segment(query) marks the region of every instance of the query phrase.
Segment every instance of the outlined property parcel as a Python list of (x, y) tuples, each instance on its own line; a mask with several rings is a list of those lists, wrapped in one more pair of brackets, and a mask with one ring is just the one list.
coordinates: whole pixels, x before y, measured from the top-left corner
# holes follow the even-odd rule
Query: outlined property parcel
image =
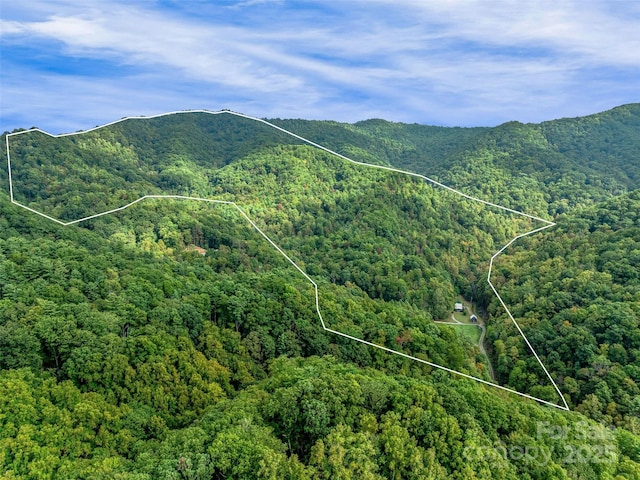
[[(172, 112), (144, 117), (127, 117), (85, 131), (56, 135), (50, 134), (39, 129), (26, 130), (7, 134), (6, 141), (10, 199), (12, 203), (28, 211), (41, 216), (60, 225), (67, 226), (124, 210), (142, 201), (157, 199), (185, 200), (228, 205), (236, 209), (239, 214), (243, 218), (314, 287), (315, 308), (322, 327), (326, 331), (372, 347), (422, 363), (474, 381), (564, 410), (569, 410), (568, 405), (556, 383), (506, 305), (492, 281), (492, 272), (495, 259), (519, 239), (555, 226), (553, 222), (469, 195), (423, 175), (387, 166), (367, 163), (354, 160), (265, 120), (229, 110), (214, 111), (202, 110), (189, 110)], [(550, 381), (561, 400), (561, 405), (461, 372), (428, 361), (327, 327), (321, 311), (318, 284), (250, 218), (240, 205), (233, 201), (182, 195), (144, 195), (131, 202), (112, 209), (67, 221), (63, 221), (17, 201), (14, 196), (14, 186), (12, 174), (11, 143), (12, 138), (32, 132), (38, 132), (55, 138), (80, 135), (128, 120), (142, 121), (165, 116), (186, 114), (187, 113), (202, 113), (214, 115), (231, 115), (260, 123), (345, 161), (366, 168), (372, 168), (419, 178), (436, 186), (472, 201), (477, 202), (489, 207), (521, 216), (542, 224), (541, 226), (516, 236), (494, 253), (490, 259), (487, 280), (488, 284)]]

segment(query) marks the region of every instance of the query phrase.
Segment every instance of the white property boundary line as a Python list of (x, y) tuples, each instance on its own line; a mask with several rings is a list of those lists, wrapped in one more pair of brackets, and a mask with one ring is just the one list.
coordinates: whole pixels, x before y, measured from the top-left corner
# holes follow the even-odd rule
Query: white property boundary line
[[(491, 276), (494, 260), (516, 240), (557, 225), (550, 221), (471, 196), (423, 175), (391, 167), (356, 161), (265, 120), (229, 110), (212, 111), (206, 110), (186, 110), (148, 116), (126, 117), (83, 131), (54, 135), (37, 128), (6, 134), (6, 141), (8, 174), (11, 203), (66, 227), (67, 226), (123, 210), (146, 199), (179, 199), (231, 205), (282, 255), (314, 286), (316, 310), (324, 330), (350, 339), (466, 378), (527, 398), (564, 410), (570, 410), (562, 393), (530, 343), (491, 281)], [(419, 178), (473, 201), (545, 223), (544, 226), (518, 235), (506, 244), (491, 257), (487, 279), (490, 286), (554, 387), (565, 406), (559, 405), (449, 368), (340, 332), (326, 327), (319, 305), (318, 285), (273, 241), (255, 223), (236, 202), (178, 195), (145, 195), (123, 206), (107, 211), (67, 222), (59, 220), (20, 203), (14, 199), (9, 141), (9, 137), (36, 131), (54, 138), (78, 135), (93, 131), (128, 120), (149, 119), (187, 113), (228, 114), (244, 118), (264, 124), (315, 147), (354, 164), (408, 175)]]

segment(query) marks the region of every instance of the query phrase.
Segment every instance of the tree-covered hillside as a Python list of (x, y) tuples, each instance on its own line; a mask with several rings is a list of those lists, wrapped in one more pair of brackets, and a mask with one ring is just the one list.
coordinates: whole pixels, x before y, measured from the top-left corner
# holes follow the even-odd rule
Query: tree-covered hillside
[[(495, 281), (513, 313), (528, 333), (528, 337), (548, 367), (562, 379), (563, 389), (572, 406), (594, 419), (636, 430), (640, 424), (640, 189), (630, 193), (558, 218), (558, 225), (553, 231), (523, 240), (510, 254), (499, 261)], [(535, 385), (539, 382), (524, 365), (530, 361), (527, 349), (511, 322), (500, 315), (501, 307), (493, 300), (489, 310), (495, 320), (489, 330), (489, 340), (494, 347), (496, 366), (502, 380), (519, 389), (529, 389), (525, 385)]]
[(385, 162), (406, 170), (423, 174), (466, 191), (530, 213), (557, 215), (580, 205), (602, 200), (640, 187), (640, 104), (629, 104), (601, 113), (579, 118), (555, 120), (538, 124), (525, 124), (510, 122), (494, 128), (449, 128), (401, 124), (371, 119), (354, 125), (330, 124), (325, 129), (325, 123), (289, 120), (275, 122), (316, 141), (325, 142), (352, 156), (372, 163)]
[[(371, 479), (438, 478), (555, 479), (640, 478), (639, 236), (639, 107), (633, 104), (591, 117), (533, 125), (507, 124), (497, 128), (458, 129), (395, 124), (376, 119), (352, 125), (279, 119), (273, 122), (354, 159), (412, 170), (445, 181), (468, 193), (556, 221), (558, 226), (515, 243), (495, 264), (494, 282), (574, 411), (565, 412), (324, 331), (316, 312), (313, 286), (230, 205), (184, 200), (148, 199), (122, 211), (64, 227), (9, 203), (6, 164), (0, 167), (5, 189), (0, 195), (0, 470), (5, 478)], [(68, 221), (124, 205), (146, 194), (179, 194), (234, 202), (319, 285), (319, 304), (327, 327), (489, 381), (493, 370), (499, 383), (557, 404), (560, 399), (485, 282), (489, 257), (516, 235), (543, 224), (474, 202), (406, 175), (355, 165), (260, 123), (228, 114), (187, 113), (154, 119), (126, 121), (82, 135), (54, 138), (35, 131), (10, 137), (14, 199), (41, 212)], [(488, 331), (483, 347), (460, 327), (435, 322), (451, 320), (454, 301), (472, 301)]]

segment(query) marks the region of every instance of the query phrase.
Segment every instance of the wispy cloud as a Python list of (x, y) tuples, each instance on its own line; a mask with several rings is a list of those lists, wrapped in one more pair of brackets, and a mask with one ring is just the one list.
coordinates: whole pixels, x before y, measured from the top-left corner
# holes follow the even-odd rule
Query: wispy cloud
[(284, 3), (284, 0), (243, 0), (245, 1), (240, 1), (228, 7), (228, 8), (235, 9), (267, 4), (271, 3), (272, 4), (277, 3), (275, 4), (280, 4)]
[[(560, 116), (584, 114), (638, 99), (640, 87), (629, 80), (640, 73), (639, 2), (591, 2), (446, 1), (380, 0), (333, 2), (234, 1), (224, 2), (82, 2), (71, 0), (48, 2), (33, 0), (28, 7), (2, 4), (2, 128), (15, 128), (27, 104), (45, 111), (62, 107), (61, 117), (105, 121), (106, 111), (154, 113), (172, 108), (231, 107), (261, 116), (293, 116), (351, 121), (376, 116), (403, 121), (464, 125), (493, 124), (511, 119), (534, 121)], [(97, 61), (111, 66), (103, 70), (88, 62)], [(16, 53), (19, 49), (28, 49), (31, 57)]]
[(163, 66), (175, 69), (173, 73), (195, 80), (207, 81), (247, 88), (252, 88), (258, 91), (297, 87), (295, 79), (280, 73), (274, 68), (259, 68), (245, 52), (255, 48), (246, 31), (237, 28), (218, 25), (212, 28), (184, 21), (179, 21), (151, 12), (147, 12), (135, 7), (122, 7), (108, 11), (92, 11), (80, 16), (57, 15), (40, 22), (11, 23), (11, 30), (27, 37), (44, 40), (56, 40), (64, 45), (63, 55), (79, 57), (97, 57), (108, 58), (121, 63), (149, 67)]

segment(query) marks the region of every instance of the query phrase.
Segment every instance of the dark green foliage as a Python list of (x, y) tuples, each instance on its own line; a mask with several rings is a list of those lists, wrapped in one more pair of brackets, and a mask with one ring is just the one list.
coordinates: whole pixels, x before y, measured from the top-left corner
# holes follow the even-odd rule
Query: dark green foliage
[[(496, 280), (515, 316), (525, 325), (528, 336), (545, 363), (561, 380), (561, 386), (572, 406), (595, 419), (635, 429), (640, 417), (637, 400), (640, 396), (638, 369), (640, 351), (640, 189), (604, 203), (582, 209), (574, 215), (559, 218), (556, 230), (523, 242), (498, 263)], [(527, 389), (526, 385), (509, 373), (514, 364), (527, 362), (528, 352), (508, 320), (498, 318), (490, 330), (489, 340), (500, 345), (496, 352), (499, 374), (515, 388)], [(494, 303), (489, 309), (497, 312), (498, 306)], [(538, 384), (535, 373), (532, 384)]]
[(640, 166), (630, 159), (640, 158), (640, 104), (630, 104), (602, 113), (581, 118), (556, 120), (539, 124), (507, 123), (494, 128), (450, 128), (401, 124), (379, 120), (369, 120), (351, 125), (328, 122), (310, 122), (299, 120), (274, 120), (280, 125), (357, 160), (369, 163), (390, 164), (398, 168), (425, 175), (486, 199), (537, 215), (547, 212), (552, 215), (560, 214), (586, 202), (598, 201), (640, 187)]
[[(175, 200), (148, 200), (126, 210), (66, 228), (15, 207), (0, 193), (0, 470), (5, 478), (334, 479), (452, 478), (456, 479), (639, 478), (640, 383), (640, 250), (638, 176), (638, 105), (631, 105), (590, 117), (527, 125), (511, 123), (492, 129), (449, 129), (371, 120), (353, 125), (285, 119), (273, 122), (358, 160), (393, 165), (433, 176), (475, 194), (542, 216), (560, 214), (557, 227), (514, 244), (495, 264), (494, 282), (575, 411), (568, 414), (321, 330), (312, 285), (231, 206)], [(432, 322), (448, 318), (457, 295), (473, 298), (480, 312), (487, 312), (489, 354), (501, 383), (556, 403), (557, 395), (484, 282), (489, 257), (512, 237), (540, 225), (475, 203), (406, 176), (352, 165), (258, 123), (229, 115), (186, 114), (143, 121), (128, 121), (81, 136), (56, 139), (35, 132), (12, 138), (16, 199), (46, 213), (68, 220), (123, 205), (147, 193), (174, 193), (234, 201), (318, 283), (323, 318), (329, 328), (488, 380), (486, 357), (457, 329)]]

